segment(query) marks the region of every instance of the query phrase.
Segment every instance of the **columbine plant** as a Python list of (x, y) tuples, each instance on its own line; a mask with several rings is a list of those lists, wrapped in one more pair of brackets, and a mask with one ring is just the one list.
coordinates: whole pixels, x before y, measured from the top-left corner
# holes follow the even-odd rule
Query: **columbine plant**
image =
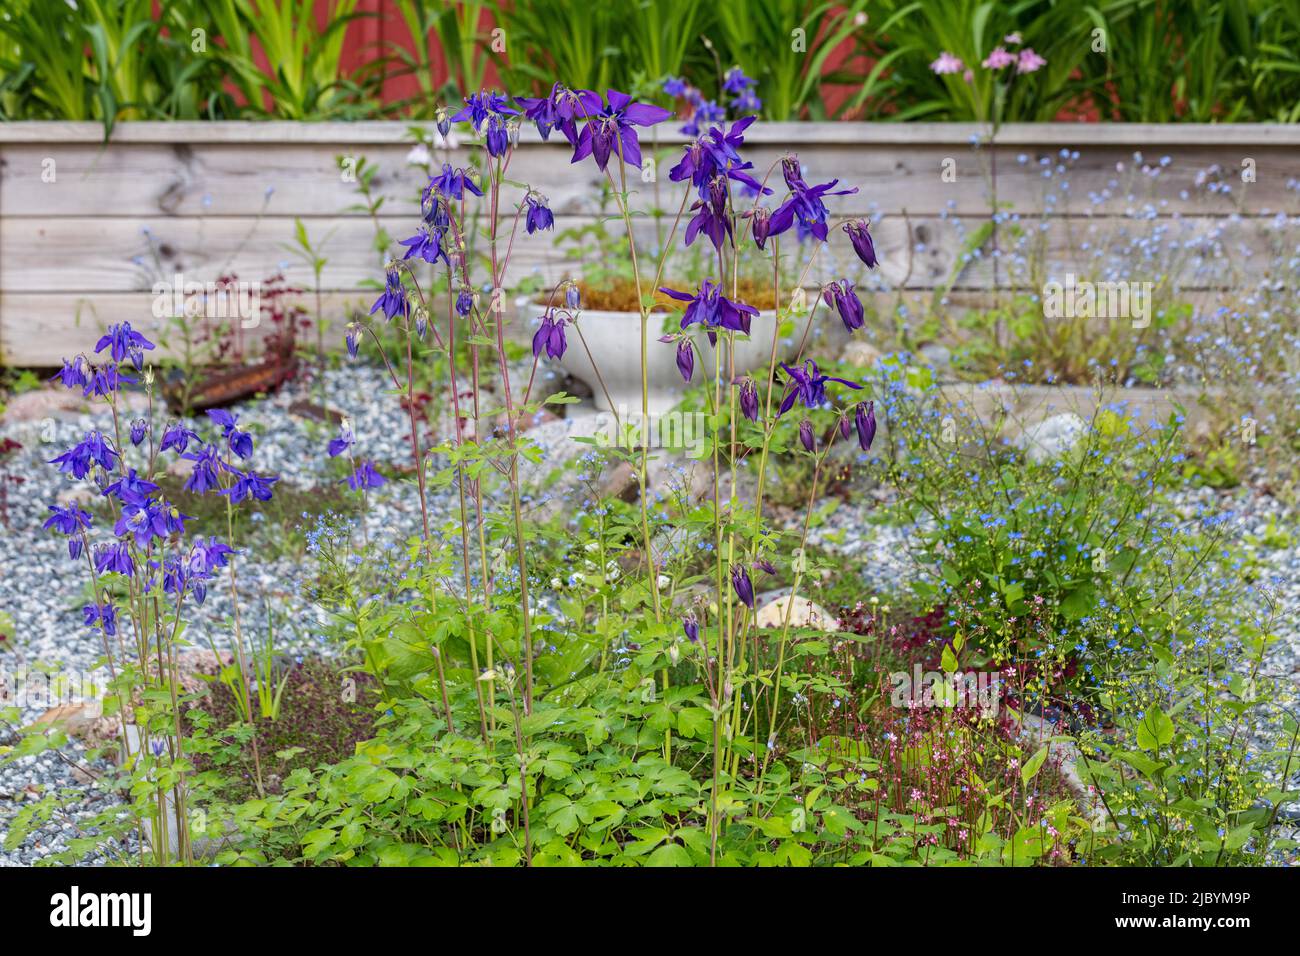
[[(182, 717), (185, 699), (178, 682), (177, 657), (187, 614), (216, 587), (229, 586), (234, 641), (241, 671), (246, 674), (235, 551), (231, 544), (234, 508), (247, 499), (270, 500), (277, 477), (258, 474), (245, 464), (255, 451), (252, 434), (240, 427), (238, 415), (219, 409), (207, 412), (212, 428), (206, 440), (180, 420), (155, 425), (153, 367), (145, 365), (144, 354), (156, 346), (125, 321), (108, 329), (91, 356), (79, 353), (54, 376), (68, 389), (80, 388), (86, 398), (100, 399), (110, 415), (111, 429), (88, 431), (76, 445), (51, 460), (63, 474), (94, 485), (110, 515), (107, 533), (98, 534), (93, 514), (77, 503), (50, 506), (45, 528), (67, 538), (69, 560), (85, 565), (92, 600), (82, 609), (85, 626), (99, 637), (110, 682), (106, 713), (117, 715), (131, 779), (136, 820), (148, 824), (155, 861), (192, 860), (186, 775), (194, 768), (185, 756)], [(156, 479), (166, 470), (165, 457), (176, 456), (193, 465), (183, 489), (195, 494), (213, 493), (226, 498), (226, 538), (192, 533), (192, 518), (165, 498)], [(121, 390), (143, 381), (148, 414), (129, 421)], [(170, 846), (169, 817), (174, 818), (177, 846)], [(246, 696), (250, 681), (241, 682)]]
[[(459, 582), (442, 580), (447, 567), (434, 554), (426, 510), (422, 540), (411, 549), (426, 571), (415, 586), (425, 598), (410, 610), (417, 620), (451, 599), (463, 615), (481, 738), (487, 743), (500, 718), (515, 726), (525, 858), (531, 859), (529, 753), (518, 721), (539, 707), (537, 617), (519, 478), (519, 457), (533, 455), (522, 426), (546, 402), (567, 402), (563, 393), (539, 401), (533, 391), (541, 358), (559, 359), (583, 331), (578, 289), (567, 283), (551, 292), (532, 341), (532, 365), (524, 386), (513, 380), (501, 313), (502, 287), (516, 240), (554, 227), (545, 199), (527, 185), (510, 200), (508, 175), (523, 121), (532, 121), (543, 140), (558, 131), (573, 147), (572, 163), (592, 162), (608, 181), (625, 227), (628, 257), (641, 308), (642, 421), (649, 421), (650, 313), (656, 292), (685, 305), (678, 330), (658, 340), (676, 351), (677, 367), (687, 382), (702, 371), (711, 420), (713, 499), (707, 503), (714, 598), (683, 608), (655, 537), (672, 524), (648, 478), (649, 442), (635, 442), (640, 546), (626, 548), (625, 559), (639, 565), (631, 600), (644, 608), (657, 643), (646, 666), (659, 672), (659, 692), (669, 692), (669, 667), (691, 654), (707, 692), (714, 745), (708, 832), (710, 860), (727, 821), (719, 796), (736, 785), (743, 757), (761, 776), (777, 743), (785, 651), (792, 625), (786, 613), (774, 672), (760, 669), (754, 575), (776, 573), (777, 541), (762, 517), (768, 456), (786, 453), (777, 423), (797, 407), (805, 412), (833, 407), (838, 426), (822, 437), (806, 421), (800, 429), (801, 453), (814, 461), (809, 513), (823, 465), (838, 437), (870, 450), (876, 434), (875, 403), (856, 399), (863, 384), (823, 373), (803, 352), (819, 308), (825, 303), (851, 332), (863, 326), (863, 304), (847, 278), (825, 285), (807, 313), (797, 354), (785, 363), (776, 323), (765, 377), (739, 376), (733, 350), (759, 311), (738, 296), (741, 251), (750, 243), (769, 260), (779, 318), (792, 319), (804, 282), (832, 232), (828, 199), (857, 191), (834, 180), (813, 185), (795, 156), (786, 156), (759, 178), (741, 152), (752, 117), (704, 128), (707, 117), (697, 111), (699, 137), (688, 144), (668, 177), (684, 191), (666, 241), (651, 263), (633, 235), (628, 170), (644, 163), (638, 134), (672, 115), (612, 89), (604, 95), (555, 86), (546, 97), (511, 100), (497, 93), (473, 93), (460, 111), (440, 110), (439, 134), (446, 137), (455, 121), (468, 124), (486, 152), (482, 177), (446, 164), (422, 192), (423, 219), (415, 234), (401, 242), (405, 255), (387, 265), (384, 291), (371, 308), (372, 320), (350, 326), (345, 343), (354, 357), (364, 336), (374, 339), (395, 386), (411, 410), (416, 363), (425, 352), (447, 356), (447, 396), (454, 427), (443, 446), (421, 449), (413, 416), (410, 441), (423, 508), (430, 452), (442, 454), (450, 464), (432, 480), (454, 485), (460, 502)], [(716, 267), (695, 289), (659, 287), (681, 230), (683, 247), (707, 238)], [(475, 280), (467, 250), (470, 195), (485, 205), (488, 276)], [(790, 231), (812, 246), (796, 288), (781, 291), (781, 237)], [(485, 478), (496, 472), (507, 482), (509, 516), (503, 524), (485, 514)], [(856, 254), (870, 268), (878, 261), (866, 221), (849, 221), (842, 226)], [(742, 460), (757, 451), (757, 491), (743, 503), (735, 479)], [(435, 317), (434, 289), (424, 289), (412, 264), (423, 261), (438, 270), (445, 317)], [(374, 323), (379, 316), (397, 328), (404, 353), (393, 359)], [(499, 409), (479, 407), (493, 357)], [(753, 100), (752, 82), (736, 71), (726, 87), (741, 101)], [(610, 646), (595, 646), (575, 667), (604, 669)], [(443, 699), (448, 700), (440, 648), (433, 647)], [(807, 566), (796, 557), (791, 562), (796, 594)], [(594, 630), (607, 635), (609, 608), (604, 600)], [(745, 740), (756, 735), (768, 740), (761, 759)], [(468, 343), (467, 361), (459, 368), (457, 342)], [(614, 559), (602, 546), (600, 566), (608, 570)], [(671, 760), (671, 733), (665, 735), (662, 757)], [(503, 627), (502, 613), (515, 618), (517, 626)], [(677, 616), (685, 645), (669, 622)], [(343, 434), (330, 449), (350, 447)], [(760, 710), (765, 733), (755, 733)]]

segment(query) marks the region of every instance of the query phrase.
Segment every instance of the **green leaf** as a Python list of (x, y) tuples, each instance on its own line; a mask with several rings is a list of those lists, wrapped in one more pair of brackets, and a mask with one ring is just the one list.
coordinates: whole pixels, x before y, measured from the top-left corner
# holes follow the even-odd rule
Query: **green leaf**
[(1022, 780), (1027, 784), (1039, 772), (1045, 761), (1048, 754), (1049, 746), (1044, 744), (1023, 766), (1021, 769)]
[(1141, 749), (1151, 751), (1171, 742), (1174, 736), (1174, 726), (1172, 720), (1158, 708), (1153, 706), (1147, 710), (1137, 729), (1137, 743)]

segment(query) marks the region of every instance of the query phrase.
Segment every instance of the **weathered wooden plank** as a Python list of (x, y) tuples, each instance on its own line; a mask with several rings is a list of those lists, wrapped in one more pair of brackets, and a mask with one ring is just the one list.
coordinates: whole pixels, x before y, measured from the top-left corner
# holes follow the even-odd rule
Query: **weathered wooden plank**
[[(1164, 145), (1246, 145), (1264, 143), (1286, 146), (1300, 145), (1300, 126), (1293, 124), (1214, 124), (1013, 123), (1002, 125), (996, 137), (1001, 144), (1073, 146), (1089, 143), (1142, 147)], [(115, 125), (111, 142), (184, 143), (401, 143), (411, 125), (432, 126), (401, 121), (322, 122), (318, 123), (239, 121), (197, 122), (128, 122)], [(909, 144), (967, 144), (973, 136), (985, 139), (991, 131), (988, 125), (975, 123), (761, 122), (752, 127), (747, 139), (756, 143), (823, 143), (904, 145)], [(104, 141), (103, 127), (96, 122), (17, 122), (0, 125), (0, 143), (61, 141), (95, 144)], [(685, 142), (675, 123), (662, 124), (661, 138), (666, 142)], [(524, 142), (535, 141), (536, 133), (526, 126), (521, 136)]]
[[(77, 142), (0, 146), (0, 215), (7, 217), (106, 216), (165, 217), (236, 216), (366, 217), (356, 186), (339, 168), (339, 157), (364, 157), (379, 169), (372, 184), (389, 214), (415, 210), (425, 180), (422, 170), (407, 163), (409, 144), (115, 144), (106, 149)], [(1060, 156), (1058, 149), (1040, 145), (997, 149), (997, 198), (1010, 212), (1029, 215), (1048, 209), (1058, 214), (1128, 214), (1148, 207), (1157, 215), (1267, 214), (1300, 209), (1300, 201), (1287, 184), (1300, 178), (1300, 152), (1291, 147), (1185, 147), (1169, 151), (1146, 149), (1144, 163), (1160, 172), (1144, 176), (1130, 148), (1085, 143), (1076, 159)], [(906, 209), (913, 215), (980, 214), (990, 209), (992, 152), (951, 145), (919, 145), (908, 148), (791, 143), (815, 180), (837, 179), (860, 190), (830, 202), (836, 215), (890, 215)], [(592, 163), (570, 164), (568, 148), (554, 143), (521, 148), (513, 157), (507, 178), (528, 183), (548, 197), (557, 214), (596, 213), (605, 179)], [(678, 208), (682, 187), (667, 180), (681, 148), (660, 149), (657, 186), (633, 181), (637, 208)], [(785, 149), (761, 145), (747, 152), (760, 178), (768, 174)], [(1242, 160), (1249, 158), (1255, 182), (1241, 183)], [(469, 162), (468, 154), (461, 150), (444, 157), (458, 166)], [(1227, 184), (1232, 192), (1208, 192), (1211, 182)], [(778, 190), (784, 189), (778, 169), (769, 180)]]
[[(1149, 221), (1103, 217), (1055, 223), (1040, 236), (1037, 221), (1003, 225), (999, 235), (1000, 263), (995, 277), (990, 242), (973, 254), (965, 246), (984, 220), (969, 217), (909, 218), (895, 216), (882, 220), (874, 231), (883, 266), (864, 281), (928, 289), (949, 284), (959, 259), (965, 263), (954, 285), (970, 289), (1044, 282), (1071, 272), (1080, 278), (1158, 281), (1167, 276), (1189, 288), (1251, 285), (1270, 273), (1275, 247), (1293, 255), (1296, 222), (1290, 221), (1290, 236), (1271, 219), (1168, 219)], [(0, 219), (0, 290), (7, 292), (73, 292), (87, 294), (149, 290), (180, 272), (186, 281), (207, 282), (232, 271), (243, 281), (262, 280), (280, 270), (290, 284), (311, 288), (312, 272), (289, 248), (295, 223), (289, 219), (232, 217), (207, 220), (181, 218), (156, 222), (126, 218)], [(321, 287), (328, 292), (361, 289), (382, 278), (382, 262), (373, 248), (373, 227), (368, 219), (313, 220), (310, 233), (327, 259)], [(552, 283), (574, 272), (574, 265), (549, 234), (526, 236), (520, 231), (506, 276), (507, 288), (532, 275)], [(816, 259), (808, 277), (811, 284), (863, 272), (848, 243), (841, 237)], [(384, 217), (381, 222), (395, 238), (413, 231), (410, 217)], [(1029, 275), (1031, 251), (1045, 240), (1045, 272)], [(653, 225), (644, 219), (636, 224), (643, 253), (651, 244)], [(557, 230), (566, 230), (588, 220), (558, 216)], [(794, 265), (809, 249), (782, 244)], [(1128, 264), (1120, 266), (1107, 250), (1126, 250)], [(487, 277), (480, 267), (474, 278)]]

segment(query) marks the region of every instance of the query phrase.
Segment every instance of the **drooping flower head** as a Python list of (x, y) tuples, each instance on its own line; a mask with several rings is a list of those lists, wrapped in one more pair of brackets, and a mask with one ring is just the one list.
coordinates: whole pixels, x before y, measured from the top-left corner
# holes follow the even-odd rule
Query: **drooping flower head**
[(740, 385), (739, 402), (741, 410), (745, 417), (752, 421), (759, 421), (759, 402), (757, 388), (752, 378), (745, 376)]
[(730, 573), (734, 591), (741, 602), (753, 610), (755, 606), (755, 597), (752, 583), (747, 569), (741, 565), (734, 565)]
[(198, 440), (198, 434), (181, 423), (177, 422), (165, 427), (159, 451), (166, 451), (173, 448), (180, 452), (186, 451), (190, 442)]
[[(399, 241), (399, 244), (407, 248), (403, 260), (418, 257), (427, 263), (434, 264), (441, 260), (450, 265), (450, 260), (443, 246), (443, 236), (440, 231), (427, 225), (422, 225), (415, 235)], [(376, 302), (372, 312), (380, 306), (380, 302)], [(388, 310), (385, 306), (385, 315)]]
[(874, 401), (857, 404), (854, 418), (860, 446), (863, 451), (869, 451), (873, 442), (877, 428), (876, 418), (874, 412)]
[(722, 295), (719, 286), (709, 279), (705, 279), (696, 294), (661, 287), (659, 291), (677, 300), (689, 303), (681, 321), (681, 328), (685, 329), (692, 324), (700, 324), (708, 331), (710, 342), (716, 345), (717, 330), (724, 329), (749, 333), (751, 317), (758, 315), (758, 309), (743, 303), (734, 302)]
[(564, 330), (565, 318), (548, 311), (543, 317), (540, 325), (532, 340), (532, 350), (535, 358), (540, 357), (543, 351), (554, 361), (562, 358), (567, 348), (567, 340)]
[(452, 167), (449, 163), (444, 163), (440, 175), (432, 176), (422, 195), (422, 202), (426, 205), (432, 203), (436, 205), (435, 192), (449, 199), (462, 200), (466, 191), (480, 197), (484, 195), (465, 169)]
[(783, 176), (790, 191), (790, 197), (772, 214), (769, 234), (779, 234), (789, 228), (792, 223), (797, 223), (813, 237), (824, 242), (828, 236), (827, 220), (829, 213), (824, 201), (825, 197), (854, 194), (858, 191), (856, 187), (835, 191), (838, 179), (810, 187), (803, 178), (801, 167), (796, 157), (788, 156), (782, 160)]
[(269, 501), (272, 497), (272, 485), (278, 481), (278, 476), (259, 476), (252, 472), (243, 472), (229, 467), (228, 471), (235, 480), (229, 488), (219, 490), (219, 494), (227, 495), (232, 504), (238, 504), (248, 498), (264, 501)]
[(64, 387), (70, 389), (76, 387), (85, 388), (89, 383), (87, 372), (88, 364), (82, 355), (78, 355), (71, 360), (63, 359), (63, 368), (51, 377), (50, 381), (58, 379)]
[(821, 407), (826, 402), (826, 382), (835, 382), (857, 390), (863, 388), (860, 384), (844, 379), (821, 374), (817, 363), (811, 359), (807, 359), (802, 368), (794, 367), (781, 363), (781, 368), (789, 375), (788, 390), (779, 409), (779, 415), (784, 415), (794, 404), (796, 400), (801, 400), (806, 407), (812, 409)]
[(357, 466), (353, 472), (346, 480), (350, 489), (355, 491), (367, 488), (377, 488), (386, 483), (386, 479), (376, 471), (371, 462), (362, 460)]
[[(553, 86), (548, 96), (540, 98), (516, 97), (518, 104), (524, 108), (524, 116), (534, 122), (543, 140), (548, 141), (551, 129), (559, 129), (571, 145), (576, 145), (578, 135), (577, 121), (580, 117), (578, 95), (557, 82)], [(600, 100), (596, 97), (597, 105)]]
[(338, 437), (331, 439), (328, 444), (327, 450), (329, 457), (334, 457), (347, 451), (355, 442), (355, 438), (349, 423), (345, 419), (340, 425)]
[(82, 441), (66, 452), (49, 461), (59, 465), (59, 472), (72, 475), (79, 480), (85, 478), (93, 465), (97, 465), (106, 471), (112, 471), (118, 458), (118, 454), (109, 441), (98, 431), (86, 432)]
[(852, 284), (846, 278), (826, 285), (824, 292), (836, 308), (846, 329), (851, 333), (862, 327), (864, 323), (864, 308)]
[(877, 267), (878, 259), (866, 220), (859, 219), (845, 223), (843, 227), (850, 239), (855, 252), (864, 264), (871, 268)]
[(694, 362), (694, 350), (689, 338), (682, 338), (678, 343), (676, 358), (676, 364), (685, 382), (689, 382), (693, 376)]
[(155, 483), (138, 476), (136, 469), (130, 468), (125, 475), (103, 488), (102, 495), (109, 497), (116, 497), (123, 506), (136, 506), (143, 505), (150, 495), (157, 491), (159, 486)]
[(375, 302), (369, 314), (382, 310), (386, 318), (390, 320), (399, 315), (405, 317), (409, 315), (410, 305), (402, 279), (400, 268), (391, 266), (386, 273), (386, 280), (385, 291)]
[(539, 229), (544, 230), (554, 228), (554, 218), (545, 198), (535, 193), (530, 192), (524, 201), (527, 208), (525, 224), (526, 233), (531, 235)]
[(799, 436), (801, 443), (808, 452), (813, 453), (816, 449), (816, 443), (811, 420), (805, 419), (799, 424)]
[(683, 620), (683, 632), (688, 641), (695, 644), (700, 644), (699, 627), (698, 619), (692, 614), (688, 613)]
[(85, 625), (89, 627), (99, 627), (107, 637), (116, 636), (116, 619), (114, 606), (110, 603), (105, 604), (91, 604), (83, 607), (83, 617)]
[(252, 455), (253, 449), (253, 441), (250, 433), (237, 428), (238, 415), (223, 409), (211, 409), (206, 412), (210, 419), (220, 427), (231, 451), (241, 459), (246, 459)]

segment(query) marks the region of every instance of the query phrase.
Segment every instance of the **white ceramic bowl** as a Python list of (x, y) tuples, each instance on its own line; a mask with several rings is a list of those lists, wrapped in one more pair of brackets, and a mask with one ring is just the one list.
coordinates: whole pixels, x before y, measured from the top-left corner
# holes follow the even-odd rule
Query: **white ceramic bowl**
[[(639, 314), (632, 312), (584, 311), (577, 317), (582, 336), (572, 327), (566, 328), (567, 350), (558, 364), (569, 374), (590, 386), (598, 409), (636, 414), (641, 413), (641, 331)], [(680, 401), (687, 387), (676, 365), (676, 346), (660, 342), (665, 313), (651, 313), (646, 331), (649, 412), (653, 415), (661, 414)], [(735, 371), (737, 377), (748, 371), (768, 367), (776, 312), (767, 310), (752, 318), (750, 339), (736, 342)], [(713, 373), (713, 349), (705, 332), (692, 325), (697, 351), (693, 383), (700, 383), (706, 370), (710, 380)], [(729, 369), (725, 335), (718, 339), (724, 377)], [(778, 360), (787, 359), (792, 349), (784, 343), (778, 343)], [(596, 375), (590, 359), (594, 359), (606, 389)]]

